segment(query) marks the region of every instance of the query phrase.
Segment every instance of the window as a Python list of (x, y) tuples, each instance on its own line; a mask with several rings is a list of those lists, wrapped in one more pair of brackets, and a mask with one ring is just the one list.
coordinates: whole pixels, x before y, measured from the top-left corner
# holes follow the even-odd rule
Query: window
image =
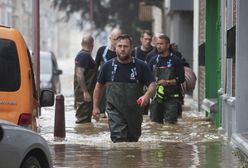
[(20, 67), (18, 57), (18, 55), (15, 43), (13, 41), (4, 39), (0, 39), (0, 91), (4, 91), (11, 92), (16, 91), (19, 89), (20, 85)]

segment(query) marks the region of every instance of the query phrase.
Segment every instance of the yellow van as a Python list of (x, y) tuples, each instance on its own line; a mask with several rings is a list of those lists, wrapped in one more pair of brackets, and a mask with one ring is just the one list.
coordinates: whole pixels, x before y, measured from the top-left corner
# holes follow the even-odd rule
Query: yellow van
[(34, 74), (32, 66), (31, 57), (25, 42), (21, 34), (16, 30), (12, 28), (8, 27), (0, 26), (0, 119), (9, 121), (18, 125), (34, 130), (36, 130), (36, 120), (38, 116), (38, 111), (41, 106), (52, 106), (54, 103), (54, 96), (53, 92), (46, 90), (42, 91), (39, 98), (36, 90)]

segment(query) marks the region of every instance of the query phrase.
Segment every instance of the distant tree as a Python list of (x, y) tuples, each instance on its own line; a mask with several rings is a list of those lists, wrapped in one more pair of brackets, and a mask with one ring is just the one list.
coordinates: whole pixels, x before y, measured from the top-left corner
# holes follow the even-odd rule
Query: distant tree
[(142, 29), (147, 28), (147, 23), (139, 21), (138, 16), (139, 3), (142, 1), (150, 4), (151, 5), (156, 5), (161, 7), (163, 0), (53, 0), (53, 6), (61, 11), (65, 11), (66, 19), (69, 20), (70, 16), (75, 12), (80, 12), (82, 19), (79, 24), (83, 29), (85, 23), (89, 23), (94, 24), (95, 28), (102, 30), (107, 26), (114, 27), (118, 25), (124, 32), (129, 34), (133, 37), (136, 44), (139, 37), (139, 30)]

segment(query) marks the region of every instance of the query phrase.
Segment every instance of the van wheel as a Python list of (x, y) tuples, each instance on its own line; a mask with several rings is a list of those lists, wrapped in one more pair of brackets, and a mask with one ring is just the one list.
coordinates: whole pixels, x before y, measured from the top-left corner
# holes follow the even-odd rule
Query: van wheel
[(27, 156), (29, 157), (25, 158), (25, 160), (24, 160), (22, 165), (21, 168), (41, 168), (41, 166), (39, 161), (36, 157), (32, 156)]

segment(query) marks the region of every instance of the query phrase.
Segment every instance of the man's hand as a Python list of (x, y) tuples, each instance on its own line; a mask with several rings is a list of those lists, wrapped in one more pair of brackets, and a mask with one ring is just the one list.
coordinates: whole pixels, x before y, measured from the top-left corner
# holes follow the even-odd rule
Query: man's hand
[(101, 84), (97, 82), (97, 83), (94, 90), (93, 97), (93, 105), (92, 118), (96, 120), (97, 121), (99, 121), (100, 115), (100, 108), (99, 110), (100, 98), (101, 98), (104, 86), (104, 85)]
[(142, 96), (138, 99), (139, 103), (138, 105), (141, 107), (145, 107), (148, 103), (149, 101), (149, 97), (148, 97), (145, 95)]
[(98, 108), (93, 108), (92, 114), (92, 118), (96, 120), (97, 121), (99, 121), (100, 115), (100, 109)]

